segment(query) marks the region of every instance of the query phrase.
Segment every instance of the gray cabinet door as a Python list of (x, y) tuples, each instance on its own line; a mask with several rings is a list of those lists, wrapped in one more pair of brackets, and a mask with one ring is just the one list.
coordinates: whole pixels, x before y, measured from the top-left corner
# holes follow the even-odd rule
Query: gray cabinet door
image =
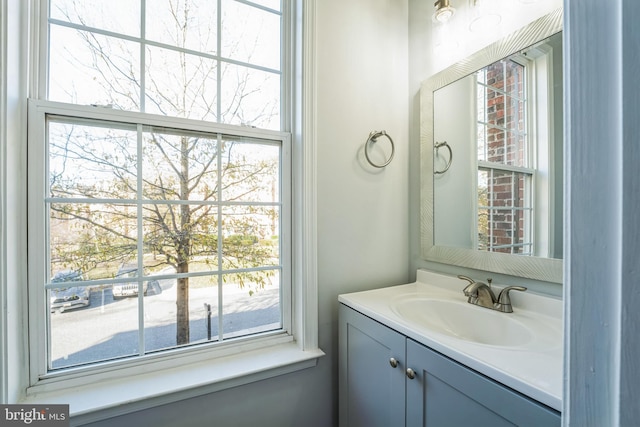
[[(396, 427), (405, 425), (405, 349), (406, 337), (387, 327), (341, 304), (339, 310), (339, 419), (341, 427)], [(394, 369), (390, 362), (391, 357), (399, 363)]]
[(453, 426), (494, 427), (509, 426), (536, 427), (561, 426), (560, 414), (547, 407), (536, 402), (420, 344), (407, 339), (407, 365), (416, 372), (415, 378), (407, 381), (407, 405), (406, 426), (448, 427)]

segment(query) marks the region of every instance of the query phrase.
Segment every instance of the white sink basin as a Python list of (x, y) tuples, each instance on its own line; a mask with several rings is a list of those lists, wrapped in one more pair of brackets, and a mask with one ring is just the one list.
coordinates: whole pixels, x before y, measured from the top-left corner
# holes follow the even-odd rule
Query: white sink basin
[(533, 340), (534, 335), (528, 327), (517, 320), (513, 314), (503, 313), (463, 302), (441, 299), (419, 298), (403, 299), (391, 303), (391, 310), (406, 321), (429, 329), (434, 332), (462, 340), (487, 345), (505, 347), (524, 347)]

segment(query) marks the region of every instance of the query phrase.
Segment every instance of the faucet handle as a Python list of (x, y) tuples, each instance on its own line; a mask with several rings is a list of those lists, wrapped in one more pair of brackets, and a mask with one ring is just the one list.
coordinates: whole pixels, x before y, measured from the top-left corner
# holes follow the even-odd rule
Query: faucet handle
[(467, 276), (462, 275), (458, 275), (457, 277), (462, 280), (466, 280), (467, 281), (471, 284), (472, 284), (476, 281)]
[(522, 291), (526, 291), (527, 289), (526, 287), (518, 286), (508, 286), (501, 290), (498, 296), (497, 301), (495, 305), (495, 309), (507, 313), (512, 313), (513, 311), (509, 291), (513, 290)]

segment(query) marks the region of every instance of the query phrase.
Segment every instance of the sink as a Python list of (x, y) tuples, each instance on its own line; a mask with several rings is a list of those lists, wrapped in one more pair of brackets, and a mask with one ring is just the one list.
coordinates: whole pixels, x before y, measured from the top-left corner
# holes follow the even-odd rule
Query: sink
[(391, 308), (394, 313), (406, 321), (438, 333), (462, 340), (487, 345), (505, 347), (522, 347), (533, 341), (534, 335), (526, 325), (518, 321), (513, 314), (507, 314), (459, 301), (418, 297), (410, 299), (402, 299), (391, 303)]

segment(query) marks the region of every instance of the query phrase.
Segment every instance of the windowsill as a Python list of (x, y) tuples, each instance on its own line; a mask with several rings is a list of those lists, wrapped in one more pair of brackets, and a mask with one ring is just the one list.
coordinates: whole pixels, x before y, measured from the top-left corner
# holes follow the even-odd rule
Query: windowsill
[(72, 424), (92, 422), (197, 396), (285, 374), (315, 366), (318, 358), (324, 355), (321, 349), (301, 350), (296, 343), (292, 342), (195, 363), (162, 371), (106, 381), (59, 391), (38, 393), (26, 396), (20, 403), (31, 404), (69, 404)]

